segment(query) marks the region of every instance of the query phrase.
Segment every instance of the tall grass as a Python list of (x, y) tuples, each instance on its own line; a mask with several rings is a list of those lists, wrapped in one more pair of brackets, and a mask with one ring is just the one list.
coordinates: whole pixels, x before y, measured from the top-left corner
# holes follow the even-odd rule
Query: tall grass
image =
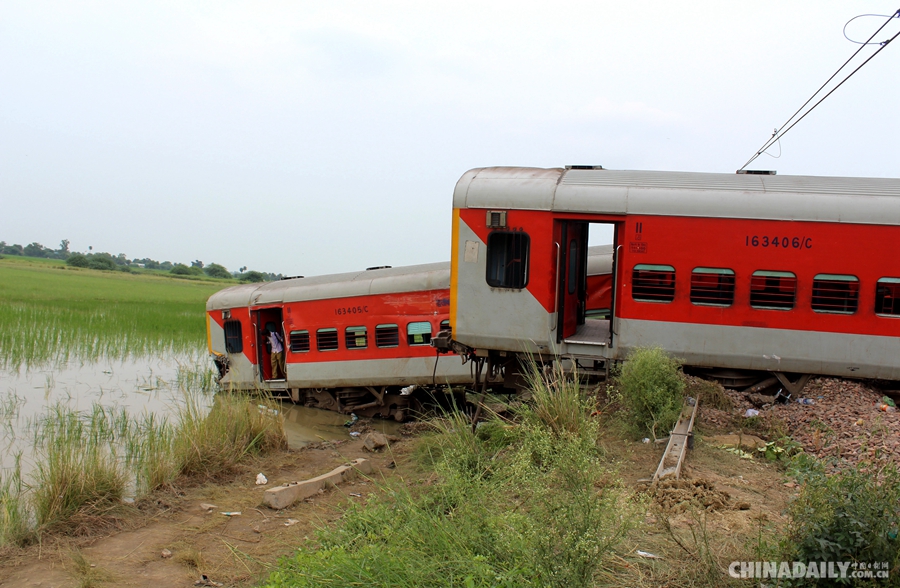
[(612, 550), (639, 519), (641, 505), (604, 466), (596, 442), (596, 429), (590, 418), (590, 403), (574, 379), (558, 380), (551, 374), (533, 379), (533, 402), (510, 421), (493, 416), (473, 432), (467, 417), (458, 413), (435, 422), (438, 433), (423, 439), (415, 454), (420, 464), (434, 472), (435, 483), (415, 489), (390, 486), (366, 505), (351, 504), (338, 526), (321, 530), (317, 545), (304, 546), (296, 557), (284, 561), (269, 579), (267, 586), (552, 586), (569, 587), (590, 586)]
[[(217, 476), (230, 472), (246, 456), (286, 446), (282, 415), (266, 404), (262, 410), (246, 396), (228, 393), (219, 394), (212, 398), (202, 389), (186, 389), (173, 423), (154, 414), (130, 415), (123, 409), (111, 409), (96, 405), (89, 411), (79, 411), (60, 403), (49, 408), (46, 414), (30, 424), (35, 446), (35, 466), (27, 480), (23, 480), (18, 460), (15, 468), (0, 478), (0, 545), (25, 542), (48, 530), (70, 531), (116, 515), (126, 496), (140, 497), (162, 487), (193, 479)], [(207, 380), (201, 373), (185, 377), (195, 382)]]
[[(80, 413), (60, 404), (51, 407), (48, 415), (43, 418), (36, 430), (36, 466), (30, 501), (38, 528), (44, 528), (57, 524), (79, 512), (101, 512), (122, 501), (127, 481), (127, 474), (116, 454), (116, 441), (123, 426), (127, 427), (127, 416), (122, 412), (109, 411), (96, 404), (88, 414)], [(117, 423), (117, 419), (125, 419)]]
[(151, 276), (116, 273), (71, 271), (49, 265), (27, 265), (10, 263), (4, 259), (0, 264), (0, 369), (11, 370), (50, 364), (61, 365), (73, 360), (90, 361), (190, 351), (201, 347), (205, 335), (204, 308), (207, 297), (221, 288), (221, 284), (184, 282)]

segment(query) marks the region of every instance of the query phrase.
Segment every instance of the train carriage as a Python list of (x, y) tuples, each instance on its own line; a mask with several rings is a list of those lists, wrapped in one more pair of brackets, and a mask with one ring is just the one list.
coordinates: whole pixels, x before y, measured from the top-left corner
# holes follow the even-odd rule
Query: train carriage
[[(473, 371), (457, 357), (437, 354), (430, 344), (432, 337), (443, 329), (449, 330), (450, 266), (449, 262), (398, 268), (373, 268), (365, 271), (235, 286), (212, 295), (207, 302), (208, 347), (220, 367), (222, 385), (239, 389), (266, 389), (290, 395), (293, 401), (347, 413), (403, 419), (417, 406), (413, 386), (420, 389), (448, 385), (467, 385), (473, 383)], [(605, 317), (610, 309), (611, 281), (611, 246), (599, 246), (589, 250), (590, 312)], [(268, 331), (276, 330), (284, 342), (286, 377), (273, 378)]]
[[(562, 169), (488, 168), (471, 170), (461, 177), (454, 191), (450, 304), (455, 349), (470, 349), (480, 357), (525, 353), (609, 361), (621, 359), (638, 346), (659, 346), (690, 364), (717, 370), (771, 372), (792, 387), (802, 373), (900, 380), (900, 205), (900, 179), (795, 177), (766, 174), (723, 174), (614, 171), (583, 167)], [(599, 320), (587, 313), (586, 242), (600, 224), (614, 232), (612, 311), (609, 319)]]

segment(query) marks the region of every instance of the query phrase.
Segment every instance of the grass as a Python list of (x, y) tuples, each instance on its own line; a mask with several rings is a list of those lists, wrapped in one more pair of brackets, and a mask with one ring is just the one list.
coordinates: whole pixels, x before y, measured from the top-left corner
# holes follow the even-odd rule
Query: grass
[[(183, 399), (173, 423), (154, 414), (131, 416), (123, 409), (112, 409), (94, 405), (90, 411), (77, 411), (62, 403), (51, 406), (44, 415), (30, 424), (35, 446), (35, 468), (24, 481), (19, 463), (0, 479), (0, 545), (29, 543), (49, 531), (79, 534), (100, 526), (113, 526), (127, 509), (122, 498), (144, 496), (161, 487), (218, 477), (231, 471), (246, 457), (286, 446), (282, 417), (265, 403), (263, 411), (258, 408), (259, 399), (237, 394), (222, 393), (210, 398), (211, 389), (195, 387), (183, 390)], [(196, 382), (210, 382), (211, 378), (199, 373), (186, 379)]]
[(629, 529), (636, 525), (643, 502), (624, 489), (602, 461), (588, 399), (575, 381), (546, 379), (535, 374), (533, 402), (512, 421), (493, 416), (474, 431), (465, 415), (453, 414), (434, 422), (437, 433), (423, 439), (415, 454), (420, 465), (430, 471), (433, 482), (419, 487), (391, 486), (365, 504), (352, 504), (336, 527), (322, 529), (317, 542), (301, 547), (299, 554), (287, 560), (270, 577), (266, 586), (566, 586), (589, 586)]
[(133, 274), (67, 268), (59, 261), (0, 258), (0, 369), (13, 370), (51, 364), (61, 365), (71, 360), (92, 361), (102, 358), (123, 359), (127, 357), (190, 351), (202, 346), (205, 336), (205, 299), (224, 286), (224, 282), (191, 282), (144, 274)]

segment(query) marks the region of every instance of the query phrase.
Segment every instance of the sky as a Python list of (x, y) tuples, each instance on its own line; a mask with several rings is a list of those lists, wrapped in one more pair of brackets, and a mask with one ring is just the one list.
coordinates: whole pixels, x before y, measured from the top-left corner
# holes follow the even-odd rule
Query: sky
[[(0, 0), (0, 241), (56, 247), (67, 238), (73, 251), (89, 249), (161, 261), (216, 263), (288, 275), (322, 275), (383, 265), (402, 266), (450, 259), (451, 198), (455, 183), (469, 169), (496, 165), (560, 167), (568, 164), (602, 164), (606, 169), (735, 172), (900, 5), (898, 1), (756, 0), (754, 2), (595, 0), (591, 2), (121, 2)], [(791, 175), (899, 177), (900, 42), (888, 45), (751, 167)], [(875, 41), (900, 32), (899, 17)], [(878, 48), (867, 45), (860, 55), (866, 58)]]

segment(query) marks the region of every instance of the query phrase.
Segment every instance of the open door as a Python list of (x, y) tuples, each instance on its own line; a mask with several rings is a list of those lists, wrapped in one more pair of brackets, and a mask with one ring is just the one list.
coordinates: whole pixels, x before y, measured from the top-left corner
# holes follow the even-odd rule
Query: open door
[[(282, 320), (282, 310), (278, 308), (268, 308), (255, 311), (255, 323), (259, 372), (261, 381), (268, 381), (273, 379), (272, 362), (272, 350), (269, 340), (269, 332), (272, 328), (280, 337), (282, 349), (282, 358), (284, 358), (284, 334)], [(284, 374), (280, 373), (276, 379), (284, 379)]]
[(585, 315), (587, 255), (587, 223), (582, 221), (561, 221), (559, 247), (559, 267), (557, 336), (557, 343), (575, 334), (579, 326), (585, 323)]

